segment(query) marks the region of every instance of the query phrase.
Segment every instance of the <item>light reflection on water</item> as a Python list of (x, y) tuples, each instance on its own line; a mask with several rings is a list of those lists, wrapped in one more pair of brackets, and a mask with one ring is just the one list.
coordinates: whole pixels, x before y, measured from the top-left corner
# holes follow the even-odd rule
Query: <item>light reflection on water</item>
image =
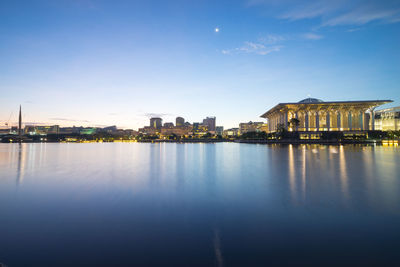
[(176, 144), (105, 143), (101, 144), (0, 144), (0, 212), (3, 218), (0, 227), (0, 261), (10, 266), (28, 265), (68, 265), (75, 264), (126, 265), (207, 265), (226, 266), (293, 264), (321, 265), (328, 256), (334, 264), (360, 264), (381, 263), (392, 264), (399, 260), (393, 248), (400, 247), (400, 179), (399, 172), (400, 154), (398, 148), (377, 146), (261, 145), (225, 143), (215, 144)]

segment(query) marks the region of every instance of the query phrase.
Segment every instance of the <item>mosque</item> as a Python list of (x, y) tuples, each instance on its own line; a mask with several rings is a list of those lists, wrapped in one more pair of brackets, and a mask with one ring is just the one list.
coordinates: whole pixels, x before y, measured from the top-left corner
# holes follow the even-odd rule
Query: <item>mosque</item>
[[(289, 131), (310, 132), (337, 131), (360, 131), (375, 130), (375, 108), (381, 105), (392, 102), (392, 100), (371, 100), (349, 101), (330, 101), (326, 102), (315, 98), (308, 98), (298, 102), (290, 103), (280, 103), (260, 116), (268, 120), (268, 128), (269, 132), (276, 132), (279, 128), (283, 128)], [(288, 121), (295, 117), (298, 121), (295, 126)]]

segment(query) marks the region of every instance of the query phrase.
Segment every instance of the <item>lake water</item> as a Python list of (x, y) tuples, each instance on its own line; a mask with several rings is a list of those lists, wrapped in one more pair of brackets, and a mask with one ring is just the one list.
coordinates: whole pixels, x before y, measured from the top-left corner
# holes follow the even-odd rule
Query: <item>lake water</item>
[(320, 146), (316, 145), (288, 146), (227, 143), (209, 144), (140, 143), (66, 144), (49, 144), (0, 144), (0, 262), (9, 266), (70, 266), (74, 265), (141, 266), (214, 266), (333, 265), (400, 265), (400, 148), (376, 146)]

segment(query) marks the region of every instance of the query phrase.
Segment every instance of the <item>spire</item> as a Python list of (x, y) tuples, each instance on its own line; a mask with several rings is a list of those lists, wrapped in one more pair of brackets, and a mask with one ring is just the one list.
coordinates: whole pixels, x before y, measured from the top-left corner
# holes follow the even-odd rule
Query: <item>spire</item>
[(18, 127), (19, 125), (18, 132), (19, 137), (21, 137), (22, 131), (22, 115), (21, 110), (21, 106), (20, 104), (19, 117), (19, 122)]

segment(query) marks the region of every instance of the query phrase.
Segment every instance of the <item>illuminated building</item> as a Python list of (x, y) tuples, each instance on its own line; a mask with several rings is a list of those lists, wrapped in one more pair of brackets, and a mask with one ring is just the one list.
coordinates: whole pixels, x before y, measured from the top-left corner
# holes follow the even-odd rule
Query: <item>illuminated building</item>
[(378, 130), (388, 131), (389, 130), (400, 130), (400, 105), (399, 107), (395, 107), (381, 110), (377, 110), (375, 114), (375, 129)]
[(60, 129), (59, 125), (54, 125), (50, 126), (36, 126), (35, 129), (36, 134), (40, 135), (55, 134), (59, 134), (60, 130)]
[(231, 129), (224, 130), (223, 133), (224, 136), (232, 137), (240, 135), (239, 134), (239, 128), (229, 128)]
[(216, 134), (221, 135), (223, 135), (224, 127), (222, 126), (216, 126)]
[(197, 136), (201, 136), (207, 134), (209, 130), (207, 125), (201, 123), (195, 122), (193, 124), (192, 130), (192, 134)]
[(96, 128), (88, 127), (87, 128), (83, 128), (80, 132), (81, 135), (91, 135), (96, 133)]
[(18, 132), (18, 126), (12, 126), (10, 130), (10, 134), (12, 134), (16, 135)]
[(241, 123), (239, 124), (239, 128), (240, 134), (243, 134), (249, 132), (260, 132), (262, 127), (264, 124), (264, 122), (251, 122), (251, 121), (247, 123)]
[(176, 127), (168, 128), (163, 127), (161, 130), (161, 134), (165, 136), (175, 134), (173, 135), (181, 136), (185, 136), (189, 135), (192, 130), (192, 127), (190, 126), (180, 126)]
[(157, 129), (161, 129), (162, 125), (162, 119), (157, 117), (154, 117), (150, 119), (150, 127), (153, 128)]
[(150, 135), (154, 135), (160, 132), (159, 131), (159, 130), (155, 128), (148, 126), (146, 126), (142, 128), (139, 128), (138, 132), (143, 134)]
[(215, 132), (216, 128), (216, 117), (208, 117), (205, 119), (203, 119), (203, 125), (207, 126), (208, 130), (208, 131), (213, 132)]
[(176, 124), (174, 125), (179, 126), (183, 126), (185, 123), (185, 119), (181, 117), (177, 117), (176, 120)]
[(60, 134), (79, 134), (82, 129), (83, 131), (83, 127), (82, 126), (78, 127), (75, 126), (71, 127), (61, 127), (60, 130)]
[[(24, 130), (23, 134), (24, 132), (24, 134), (35, 135), (36, 133), (36, 131), (35, 126), (29, 125), (25, 125)], [(22, 132), (21, 130), (21, 134), (18, 135), (21, 135), (22, 133)]]
[[(315, 131), (319, 132), (324, 131), (355, 131), (374, 130), (374, 123), (375, 113), (374, 109), (379, 106), (393, 101), (390, 100), (353, 101), (333, 101), (325, 102), (321, 100), (313, 98), (308, 98), (296, 103), (280, 103), (260, 116), (268, 120), (268, 128), (269, 132), (275, 132), (280, 128), (290, 131), (295, 131), (310, 132)], [(289, 122), (293, 117), (299, 121), (298, 125), (290, 125)]]
[(263, 123), (263, 124), (258, 127), (260, 128), (258, 128), (260, 132), (268, 132), (269, 131), (268, 127), (268, 123)]
[(168, 122), (164, 123), (163, 129), (164, 128), (173, 128), (174, 126), (175, 125), (171, 122)]
[(116, 126), (114, 125), (115, 126), (110, 126), (102, 128), (101, 131), (101, 132), (114, 133), (118, 131), (116, 130), (118, 130)]

